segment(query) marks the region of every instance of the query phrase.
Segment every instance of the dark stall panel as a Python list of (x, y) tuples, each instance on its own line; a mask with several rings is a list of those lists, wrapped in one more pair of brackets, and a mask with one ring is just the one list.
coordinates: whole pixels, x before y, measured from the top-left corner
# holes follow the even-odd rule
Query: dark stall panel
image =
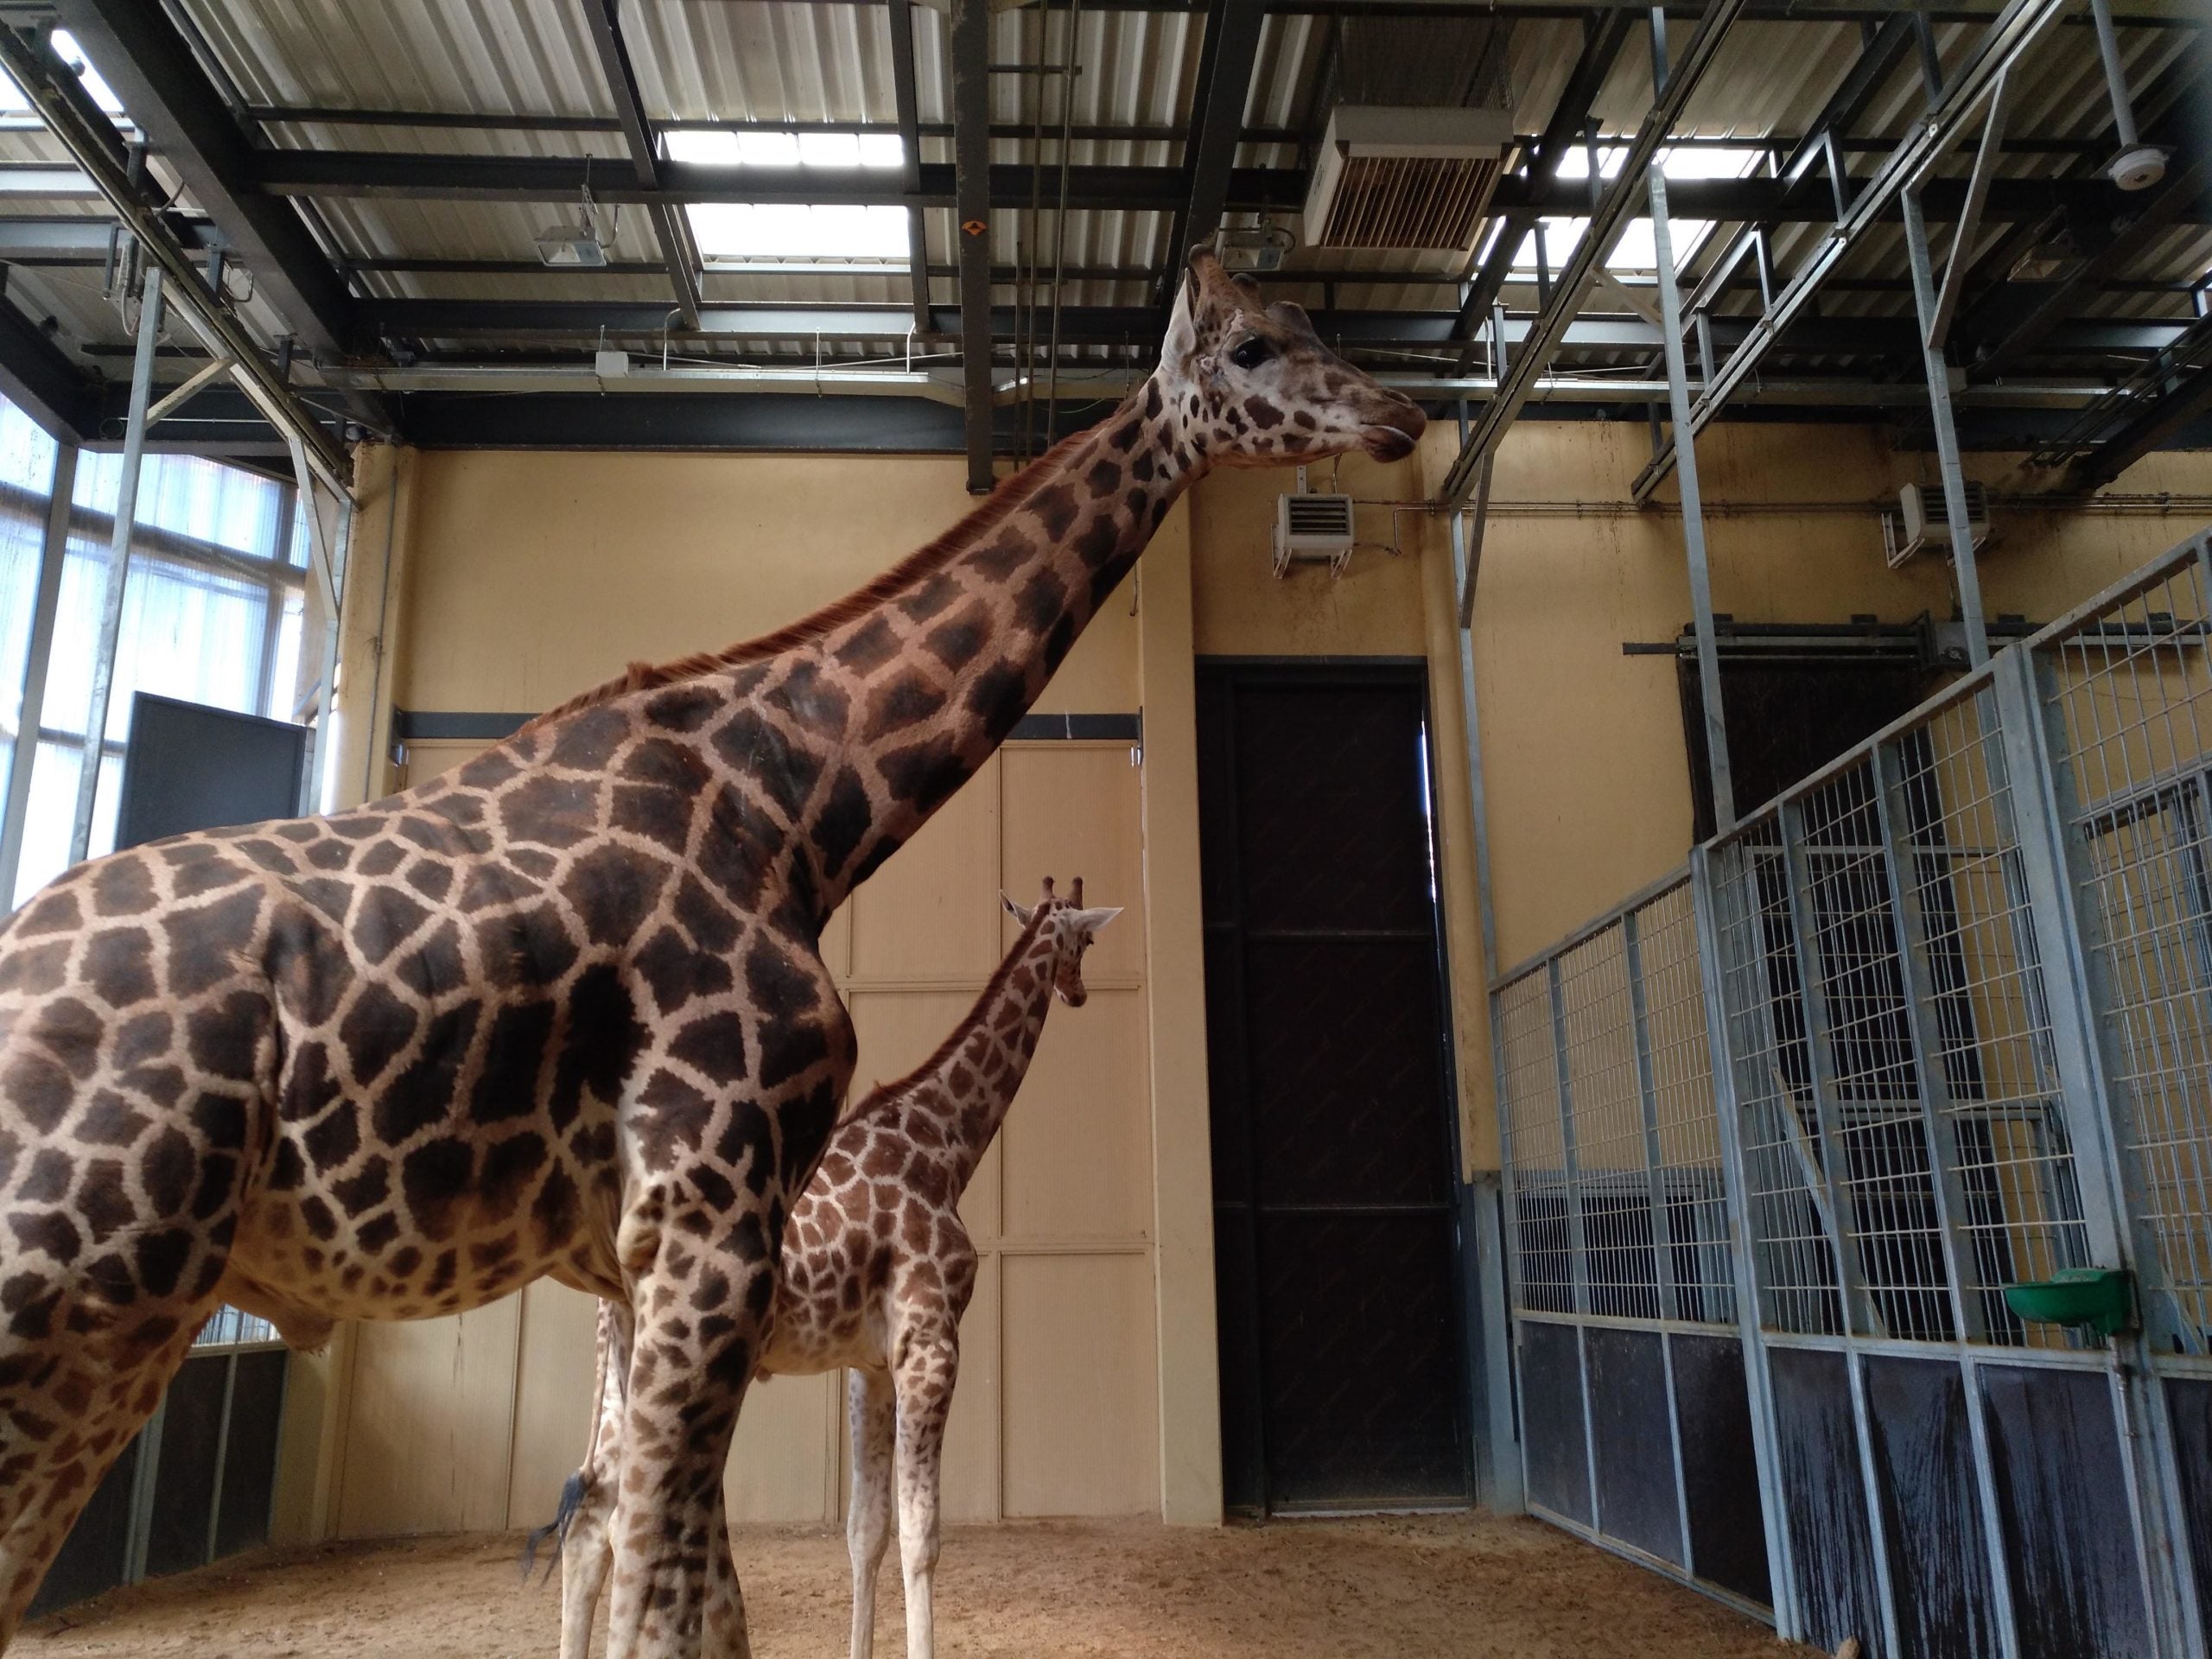
[(216, 1529), (216, 1553), (219, 1557), (268, 1542), (289, 1354), (281, 1349), (238, 1353)]
[(1981, 1508), (1975, 1482), (1963, 1377), (1956, 1362), (1868, 1356), (1866, 1363), (1866, 1385), (1901, 1642), (1907, 1654), (1932, 1659), (1981, 1659), (1999, 1650)]
[(2134, 1659), (2152, 1650), (2110, 1380), (2103, 1372), (1986, 1366), (1980, 1369), (2008, 1559), (2012, 1564), (2022, 1659)]
[(1773, 1389), (1780, 1481), (1805, 1641), (1830, 1652), (1855, 1635), (1871, 1659), (1896, 1659), (1885, 1652), (1878, 1587), (1845, 1357), (1831, 1351), (1776, 1347), (1767, 1356)]
[(1598, 1530), (1678, 1566), (1683, 1565), (1681, 1519), (1669, 1424), (1662, 1337), (1655, 1332), (1593, 1326), (1586, 1333), (1590, 1377), (1590, 1414), (1598, 1493)]
[(143, 1441), (133, 1439), (99, 1485), (62, 1546), (29, 1609), (28, 1617), (36, 1617), (96, 1595), (123, 1583), (130, 1528), (130, 1502), (136, 1465)]
[(2197, 1378), (2165, 1378), (2169, 1412), (2172, 1423), (2189, 1549), (2197, 1604), (2202, 1622), (2212, 1625), (2212, 1381)]
[(228, 1363), (226, 1356), (198, 1356), (188, 1358), (167, 1390), (146, 1555), (147, 1575), (156, 1576), (202, 1565), (207, 1560), (208, 1530)]
[(1576, 1327), (1532, 1320), (1519, 1324), (1520, 1391), (1522, 1408), (1526, 1490), (1530, 1501), (1586, 1525), (1591, 1523), (1589, 1465), (1581, 1382), (1581, 1362)]
[(1763, 1605), (1772, 1605), (1772, 1594), (1745, 1358), (1741, 1343), (1732, 1338), (1676, 1335), (1670, 1337), (1691, 1549), (1695, 1575)]

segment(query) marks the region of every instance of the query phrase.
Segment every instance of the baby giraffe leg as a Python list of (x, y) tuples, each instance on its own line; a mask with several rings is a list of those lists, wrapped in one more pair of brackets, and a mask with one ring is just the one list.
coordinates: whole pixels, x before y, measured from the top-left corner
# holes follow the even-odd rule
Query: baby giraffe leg
[(899, 1345), (895, 1369), (898, 1498), (908, 1639), (908, 1659), (934, 1659), (932, 1594), (934, 1567), (939, 1554), (938, 1487), (943, 1437), (957, 1376), (958, 1357), (957, 1325), (941, 1331), (912, 1335)]
[(875, 1618), (875, 1589), (890, 1533), (897, 1404), (889, 1372), (855, 1369), (849, 1373), (848, 1394), (852, 1468), (848, 1534), (853, 1577), (853, 1613), (850, 1659), (871, 1659)]
[[(627, 1310), (603, 1299), (599, 1310), (599, 1390), (593, 1441), (583, 1466), (573, 1477), (575, 1508), (565, 1520), (555, 1522), (562, 1575), (562, 1613), (560, 1659), (588, 1659), (595, 1611), (613, 1559), (610, 1528), (621, 1476), (625, 1388), (630, 1354), (630, 1321)], [(570, 1497), (563, 1493), (564, 1510)]]

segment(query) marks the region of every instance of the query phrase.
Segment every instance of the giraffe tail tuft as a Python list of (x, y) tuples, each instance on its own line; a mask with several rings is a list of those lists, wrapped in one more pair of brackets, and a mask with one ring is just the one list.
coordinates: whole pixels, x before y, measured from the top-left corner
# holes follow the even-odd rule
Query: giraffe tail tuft
[(520, 1557), (521, 1576), (526, 1583), (533, 1571), (539, 1549), (549, 1538), (552, 1541), (544, 1575), (549, 1580), (558, 1560), (568, 1533), (588, 1491), (586, 1471), (579, 1469), (565, 1481), (553, 1521), (528, 1533)]

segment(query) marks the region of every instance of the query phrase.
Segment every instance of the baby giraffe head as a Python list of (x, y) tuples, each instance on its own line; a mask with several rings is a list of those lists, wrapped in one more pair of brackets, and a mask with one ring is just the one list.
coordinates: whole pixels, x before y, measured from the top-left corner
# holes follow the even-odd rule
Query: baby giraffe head
[(1341, 359), (1321, 341), (1302, 308), (1290, 302), (1263, 303), (1256, 283), (1228, 275), (1212, 252), (1199, 248), (1191, 254), (1154, 382), (1171, 412), (1180, 438), (1212, 465), (1260, 466), (1310, 461), (1360, 448), (1382, 461), (1397, 461), (1410, 454), (1427, 422), (1417, 404)]
[(1055, 994), (1071, 1007), (1082, 1007), (1088, 998), (1081, 971), (1082, 960), (1096, 933), (1121, 913), (1121, 907), (1085, 909), (1083, 906), (1083, 878), (1074, 878), (1068, 899), (1057, 898), (1052, 876), (1043, 879), (1041, 897), (1035, 906), (1023, 906), (1001, 893), (1003, 907), (1026, 929), (1038, 917), (1039, 943), (1051, 950), (1052, 982)]

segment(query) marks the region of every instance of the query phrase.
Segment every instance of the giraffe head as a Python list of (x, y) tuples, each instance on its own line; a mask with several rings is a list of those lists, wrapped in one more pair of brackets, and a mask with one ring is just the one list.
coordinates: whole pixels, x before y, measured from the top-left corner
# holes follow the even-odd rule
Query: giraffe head
[(1410, 454), (1427, 422), (1418, 404), (1342, 360), (1321, 341), (1302, 308), (1290, 302), (1263, 303), (1257, 283), (1228, 275), (1212, 252), (1199, 248), (1191, 254), (1154, 380), (1182, 434), (1212, 465), (1256, 466), (1304, 462), (1360, 448), (1382, 461), (1397, 461)]
[(1084, 908), (1082, 877), (1072, 881), (1070, 895), (1065, 899), (1055, 895), (1053, 878), (1047, 876), (1043, 879), (1041, 897), (1035, 906), (1024, 906), (1001, 893), (1003, 907), (1025, 928), (1040, 914), (1039, 941), (1051, 948), (1053, 992), (1071, 1007), (1083, 1007), (1088, 997), (1081, 971), (1082, 960), (1096, 933), (1121, 913), (1121, 907)]

